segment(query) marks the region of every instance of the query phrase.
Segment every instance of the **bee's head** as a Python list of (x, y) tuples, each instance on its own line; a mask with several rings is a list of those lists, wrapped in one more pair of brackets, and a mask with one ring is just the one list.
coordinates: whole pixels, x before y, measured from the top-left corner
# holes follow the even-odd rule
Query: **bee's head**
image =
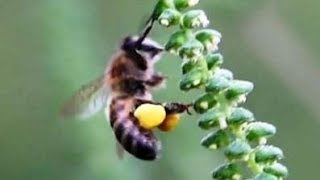
[(163, 48), (160, 44), (148, 38), (145, 38), (142, 43), (138, 43), (139, 39), (139, 37), (137, 36), (129, 36), (124, 39), (121, 45), (121, 49), (125, 51), (135, 51), (138, 53), (148, 61), (156, 62), (156, 61), (160, 59), (160, 55), (161, 55), (164, 49)]

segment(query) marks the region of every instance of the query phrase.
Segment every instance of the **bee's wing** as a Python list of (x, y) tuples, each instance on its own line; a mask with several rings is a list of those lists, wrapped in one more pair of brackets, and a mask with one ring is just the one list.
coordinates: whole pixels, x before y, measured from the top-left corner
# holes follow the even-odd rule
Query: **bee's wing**
[(60, 112), (61, 117), (65, 118), (76, 117), (83, 119), (91, 116), (98, 112), (104, 107), (105, 107), (107, 100), (108, 89), (105, 83), (104, 82), (104, 76), (102, 76), (83, 86), (67, 101), (65, 103), (62, 107), (62, 108)]

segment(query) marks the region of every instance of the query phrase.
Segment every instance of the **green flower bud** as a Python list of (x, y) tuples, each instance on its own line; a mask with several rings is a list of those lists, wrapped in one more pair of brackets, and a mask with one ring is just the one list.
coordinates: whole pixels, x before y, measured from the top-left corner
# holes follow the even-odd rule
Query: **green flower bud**
[(162, 13), (164, 11), (167, 9), (174, 9), (175, 7), (174, 0), (159, 0), (154, 9), (152, 14), (152, 18), (154, 19), (158, 19), (159, 17)]
[(179, 22), (180, 16), (181, 16), (180, 12), (176, 11), (178, 10), (172, 9), (165, 9), (161, 14), (159, 18), (158, 17), (159, 24), (163, 25), (163, 26), (167, 27), (178, 24)]
[(219, 180), (240, 180), (241, 178), (241, 173), (239, 165), (232, 163), (230, 164), (226, 164), (219, 167), (212, 172), (212, 178)]
[(240, 139), (236, 139), (227, 147), (224, 153), (225, 153), (226, 157), (230, 160), (248, 160), (251, 149), (250, 145), (245, 141)]
[(195, 34), (196, 39), (201, 42), (204, 46), (206, 51), (208, 52), (212, 52), (218, 50), (218, 44), (220, 43), (221, 39), (221, 33), (220, 33), (217, 31), (210, 29), (204, 29), (197, 31)]
[(179, 49), (180, 49), (182, 45), (186, 43), (191, 35), (189, 31), (184, 30), (181, 30), (177, 31), (170, 36), (169, 40), (166, 44), (165, 46), (165, 50), (171, 52), (169, 53), (173, 53), (177, 54)]
[(245, 129), (246, 137), (249, 141), (258, 141), (262, 138), (269, 138), (276, 134), (276, 127), (271, 124), (263, 122), (253, 122), (249, 124), (248, 125)]
[(198, 88), (199, 87), (205, 83), (207, 79), (207, 75), (203, 70), (199, 69), (195, 69), (185, 74), (184, 74), (179, 84), (181, 90), (187, 91), (194, 88)]
[(207, 62), (207, 65), (209, 70), (213, 70), (218, 67), (220, 67), (223, 63), (223, 56), (219, 53), (212, 53), (208, 54), (205, 58)]
[(206, 112), (207, 113), (202, 114), (198, 120), (198, 126), (203, 129), (209, 129), (213, 127), (216, 127), (220, 125), (220, 119), (225, 117), (224, 116), (224, 115), (216, 109), (212, 109)]
[(178, 10), (182, 10), (186, 8), (194, 6), (199, 3), (199, 0), (175, 0), (175, 5)]
[(254, 86), (252, 82), (240, 80), (233, 80), (230, 84), (230, 86), (227, 91), (226, 94), (226, 98), (230, 100), (232, 100), (236, 99), (240, 96), (242, 95), (246, 95), (252, 91)]
[(182, 63), (182, 74), (185, 74), (195, 69), (196, 69), (197, 65), (198, 67), (197, 63), (200, 61), (186, 60)]
[(229, 144), (231, 140), (231, 138), (225, 130), (219, 130), (215, 132), (213, 132), (204, 137), (201, 141), (201, 145), (207, 148), (212, 149), (218, 149), (225, 146)]
[(229, 80), (233, 80), (233, 74), (230, 70), (224, 69), (217, 69), (217, 70), (214, 75), (217, 76), (225, 77), (225, 78)]
[(273, 145), (263, 145), (259, 147), (258, 147), (255, 152), (255, 161), (258, 163), (273, 163), (278, 160), (282, 159), (284, 156), (282, 150), (280, 148), (272, 146)]
[(279, 179), (275, 176), (271, 174), (266, 173), (262, 173), (260, 174), (253, 178), (255, 179), (252, 180), (277, 180)]
[(186, 60), (182, 65), (182, 73), (185, 74), (195, 69), (200, 69), (204, 71), (204, 72), (207, 71), (207, 65), (205, 60), (199, 59), (197, 60)]
[(288, 176), (288, 169), (283, 165), (279, 163), (275, 163), (269, 166), (264, 167), (263, 171), (269, 174), (271, 174), (280, 178), (283, 178)]
[(206, 85), (206, 92), (219, 93), (219, 92), (224, 90), (228, 88), (230, 85), (230, 81), (226, 78), (222, 76), (219, 76), (215, 75), (211, 77), (210, 77)]
[(248, 110), (244, 108), (238, 107), (233, 109), (231, 114), (229, 118), (227, 120), (230, 125), (238, 126), (246, 122), (250, 122), (254, 120), (254, 118), (253, 113)]
[(198, 41), (196, 40), (193, 40), (186, 42), (181, 48), (179, 51), (179, 56), (183, 59), (195, 59), (201, 56), (204, 49), (203, 45)]
[(209, 21), (204, 11), (202, 10), (191, 10), (183, 14), (183, 15), (181, 19), (180, 25), (184, 28), (186, 28), (190, 29), (200, 27), (204, 27), (208, 26), (209, 22)]
[(201, 95), (194, 101), (193, 106), (193, 107), (196, 112), (201, 114), (206, 112), (210, 109), (214, 107), (217, 103), (217, 101), (215, 99), (215, 95), (211, 93), (206, 93)]

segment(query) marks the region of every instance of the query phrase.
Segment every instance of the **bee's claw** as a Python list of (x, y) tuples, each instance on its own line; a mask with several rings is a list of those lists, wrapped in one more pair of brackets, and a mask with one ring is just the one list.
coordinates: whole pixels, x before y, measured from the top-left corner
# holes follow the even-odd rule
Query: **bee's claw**
[(191, 113), (189, 108), (193, 106), (193, 104), (191, 103), (186, 105), (185, 104), (187, 114), (190, 115), (192, 115), (192, 113)]

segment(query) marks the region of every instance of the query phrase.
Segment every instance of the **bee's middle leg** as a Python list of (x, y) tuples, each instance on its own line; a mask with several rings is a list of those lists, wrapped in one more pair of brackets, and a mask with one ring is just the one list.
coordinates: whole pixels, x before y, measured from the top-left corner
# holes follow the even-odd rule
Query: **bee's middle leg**
[(191, 114), (190, 111), (190, 106), (191, 108), (193, 104), (188, 104), (176, 102), (164, 103), (156, 102), (151, 100), (137, 99), (136, 100), (135, 107), (137, 107), (143, 104), (149, 104), (160, 105), (164, 107), (167, 114), (181, 113), (186, 112), (189, 114)]
[(167, 114), (181, 113), (186, 112), (190, 115), (191, 115), (190, 108), (191, 108), (193, 104), (192, 103), (188, 104), (181, 103), (177, 102), (172, 102), (168, 103), (165, 103), (164, 106), (165, 109)]
[(144, 104), (150, 104), (159, 105), (163, 105), (161, 103), (155, 102), (151, 100), (139, 99), (135, 99), (135, 106), (136, 108), (141, 105)]

